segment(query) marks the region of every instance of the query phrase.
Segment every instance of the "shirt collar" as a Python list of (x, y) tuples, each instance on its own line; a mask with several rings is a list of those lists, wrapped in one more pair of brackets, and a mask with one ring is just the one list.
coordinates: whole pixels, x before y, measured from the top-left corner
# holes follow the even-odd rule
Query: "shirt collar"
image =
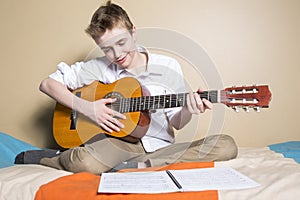
[[(152, 55), (149, 51), (149, 50), (144, 47), (140, 45), (137, 45), (137, 51), (143, 53), (145, 53), (147, 56), (147, 66), (145, 72), (141, 73), (141, 75), (145, 75), (152, 74), (160, 75), (163, 74), (156, 70), (154, 70), (153, 64), (153, 60)], [(117, 64), (113, 63), (113, 65), (114, 65), (118, 75), (121, 75), (122, 73), (133, 74), (128, 71), (129, 70), (124, 69)]]

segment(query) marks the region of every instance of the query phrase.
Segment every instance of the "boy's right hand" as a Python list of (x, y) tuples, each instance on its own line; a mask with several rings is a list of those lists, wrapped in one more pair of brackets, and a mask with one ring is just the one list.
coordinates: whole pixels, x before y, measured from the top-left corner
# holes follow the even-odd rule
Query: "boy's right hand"
[(104, 130), (111, 133), (111, 132), (115, 131), (119, 132), (121, 128), (124, 128), (124, 125), (117, 119), (126, 119), (126, 116), (116, 111), (115, 111), (105, 105), (112, 103), (116, 101), (116, 99), (108, 98), (106, 99), (102, 99), (92, 102), (88, 102), (88, 107), (83, 114), (87, 116)]

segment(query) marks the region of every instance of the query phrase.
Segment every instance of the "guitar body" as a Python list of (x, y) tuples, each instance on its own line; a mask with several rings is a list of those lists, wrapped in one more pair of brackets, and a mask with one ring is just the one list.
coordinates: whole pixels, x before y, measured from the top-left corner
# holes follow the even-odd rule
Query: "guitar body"
[[(148, 129), (150, 121), (149, 111), (144, 111), (130, 112), (122, 113), (126, 116), (126, 120), (118, 119), (126, 126), (119, 132), (114, 132), (110, 133), (106, 131), (86, 117), (58, 103), (57, 103), (54, 114), (53, 123), (53, 132), (56, 142), (61, 146), (65, 148), (70, 148), (79, 146), (91, 140), (100, 133), (104, 133), (131, 142), (136, 142), (145, 135)], [(133, 78), (124, 78), (110, 84), (103, 84), (97, 81), (96, 81), (89, 85), (73, 91), (74, 94), (89, 101), (95, 101), (104, 98), (125, 98), (142, 97), (142, 89), (138, 81)], [(112, 105), (111, 108), (115, 110)]]

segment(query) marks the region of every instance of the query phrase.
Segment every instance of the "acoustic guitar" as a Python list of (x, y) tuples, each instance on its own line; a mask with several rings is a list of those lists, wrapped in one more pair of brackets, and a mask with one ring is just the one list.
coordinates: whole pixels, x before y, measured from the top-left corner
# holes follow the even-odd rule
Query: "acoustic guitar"
[[(55, 140), (61, 147), (68, 148), (79, 146), (91, 140), (100, 133), (104, 133), (131, 142), (136, 142), (146, 134), (150, 121), (149, 110), (162, 109), (166, 108), (181, 107), (186, 105), (186, 98), (188, 93), (171, 94), (152, 96), (143, 96), (142, 88), (139, 82), (134, 78), (127, 77), (110, 84), (103, 84), (97, 81), (89, 85), (73, 91), (76, 96), (91, 101), (95, 101), (104, 98), (115, 98), (118, 100), (111, 104), (106, 105), (114, 110), (124, 114), (127, 120), (120, 119), (125, 126), (120, 132), (107, 132), (86, 117), (77, 112), (57, 103), (54, 113), (53, 124), (53, 132)], [(232, 87), (221, 90), (216, 90), (206, 91), (199, 93), (201, 98), (205, 98), (214, 103), (222, 103), (233, 108), (237, 111), (242, 108), (249, 113), (249, 108), (253, 108), (258, 112), (263, 108), (268, 107), (271, 97), (271, 93), (267, 85), (256, 86)]]

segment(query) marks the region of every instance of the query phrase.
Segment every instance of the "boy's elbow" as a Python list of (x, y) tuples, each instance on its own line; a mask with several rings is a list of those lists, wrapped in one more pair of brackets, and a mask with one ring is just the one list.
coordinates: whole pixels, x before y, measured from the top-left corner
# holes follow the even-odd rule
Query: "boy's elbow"
[(44, 79), (40, 84), (39, 89), (41, 92), (47, 93), (51, 88), (51, 82), (54, 81), (50, 78), (48, 78)]
[(173, 128), (177, 130), (179, 130), (183, 128), (184, 124), (180, 123), (182, 122), (178, 120), (172, 120), (170, 121)]
[(182, 128), (186, 125), (184, 124), (174, 124), (173, 127), (174, 128), (177, 130), (183, 129)]
[(47, 83), (47, 79), (44, 80), (40, 83), (39, 88), (40, 91), (45, 92), (46, 91)]

